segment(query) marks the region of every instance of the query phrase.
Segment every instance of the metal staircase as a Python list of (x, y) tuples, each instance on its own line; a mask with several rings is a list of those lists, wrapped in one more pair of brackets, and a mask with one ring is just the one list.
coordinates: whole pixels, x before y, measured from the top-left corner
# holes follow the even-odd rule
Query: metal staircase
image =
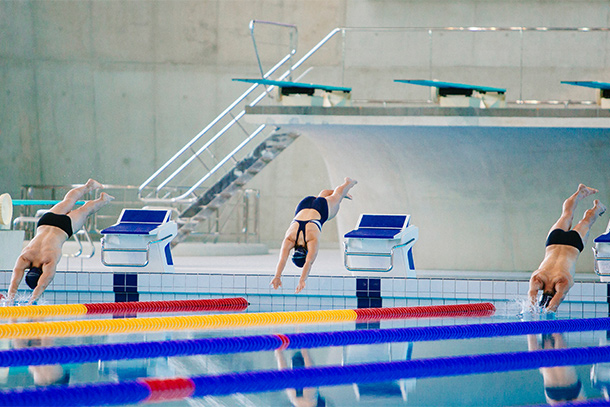
[(234, 165), (223, 177), (180, 212), (179, 221), (180, 226), (176, 237), (172, 243), (176, 244), (184, 240), (191, 232), (195, 231), (200, 222), (209, 218), (231, 198), (248, 182), (295, 140), (299, 135), (294, 133), (273, 133), (262, 142), (246, 157)]
[[(268, 96), (274, 87), (263, 87), (263, 91), (250, 102), (246, 101), (255, 90), (262, 85), (254, 84), (144, 182), (138, 189), (138, 198), (148, 205), (175, 208), (179, 214), (177, 221), (179, 229), (177, 237), (173, 240), (172, 246), (182, 242), (204, 221), (209, 218), (225, 204), (250, 180), (294, 141), (298, 134), (282, 132), (278, 129), (270, 129), (265, 125), (261, 125), (253, 130), (248, 128), (252, 124), (244, 123), (245, 107), (256, 105)], [(296, 63), (290, 66), (288, 63), (296, 52), (296, 27), (291, 25), (253, 20), (250, 24), (251, 34), (263, 80), (269, 78), (284, 65), (289, 65), (288, 70), (278, 76), (277, 80), (291, 79), (293, 71), (302, 64), (337, 31), (330, 34)], [(263, 73), (254, 36), (254, 23), (275, 25), (290, 30), (291, 45), (289, 53), (267, 72)]]

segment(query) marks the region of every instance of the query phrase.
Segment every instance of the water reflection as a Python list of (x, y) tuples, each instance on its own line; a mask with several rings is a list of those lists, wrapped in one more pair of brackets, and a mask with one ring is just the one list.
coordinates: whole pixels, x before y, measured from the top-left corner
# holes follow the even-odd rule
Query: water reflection
[[(286, 393), (293, 406), (304, 407), (321, 407), (327, 405), (325, 398), (320, 395), (318, 388), (308, 388), (292, 389), (286, 389)], [(313, 364), (311, 357), (307, 349), (301, 349), (294, 353), (291, 358), (291, 365), (292, 369), (298, 368), (311, 367)], [(288, 369), (288, 366), (285, 355), (283, 350), (275, 350), (274, 352), (278, 368), (281, 370)]]
[[(555, 404), (562, 403), (567, 401), (582, 400), (586, 399), (583, 386), (574, 366), (541, 367), (539, 370), (542, 375), (544, 383), (544, 390), (546, 399), (549, 404)], [(567, 345), (562, 334), (558, 333), (542, 335), (540, 340), (534, 335), (528, 335), (528, 349), (532, 351), (544, 349), (566, 349)]]

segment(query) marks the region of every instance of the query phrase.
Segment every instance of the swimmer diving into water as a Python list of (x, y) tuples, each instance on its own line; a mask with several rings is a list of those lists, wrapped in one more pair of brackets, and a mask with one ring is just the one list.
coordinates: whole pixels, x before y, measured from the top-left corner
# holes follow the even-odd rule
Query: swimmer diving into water
[(87, 193), (102, 188), (102, 184), (90, 178), (86, 184), (71, 189), (65, 196), (63, 200), (55, 205), (39, 219), (35, 236), (23, 250), (17, 260), (13, 271), (8, 293), (8, 301), (13, 301), (27, 269), (26, 283), (34, 290), (28, 304), (30, 304), (37, 300), (54, 278), (57, 265), (61, 257), (63, 244), (77, 231), (83, 226), (89, 215), (93, 214), (109, 203), (114, 198), (106, 193), (102, 192), (99, 198), (91, 201), (87, 201), (83, 206), (73, 210), (75, 204)]
[(303, 269), (295, 292), (299, 293), (305, 286), (305, 282), (318, 253), (319, 239), (323, 223), (335, 217), (344, 198), (352, 199), (348, 191), (358, 182), (349, 178), (345, 178), (344, 183), (332, 190), (322, 190), (317, 197), (309, 196), (303, 199), (297, 206), (295, 216), (286, 233), (281, 247), (275, 276), (270, 284), (275, 289), (281, 286), (281, 277), (291, 250), (294, 249), (292, 260), (296, 266)]
[(565, 297), (567, 293), (574, 283), (575, 266), (578, 256), (586, 244), (591, 226), (606, 211), (606, 207), (597, 200), (594, 201), (594, 206), (585, 212), (583, 219), (572, 229), (572, 223), (575, 210), (579, 201), (598, 192), (599, 190), (580, 184), (576, 192), (564, 201), (561, 215), (557, 222), (553, 225), (547, 238), (544, 258), (538, 269), (534, 271), (530, 279), (529, 290), (529, 298), (532, 305), (536, 304), (537, 292), (542, 289), (543, 295), (539, 305), (554, 313)]

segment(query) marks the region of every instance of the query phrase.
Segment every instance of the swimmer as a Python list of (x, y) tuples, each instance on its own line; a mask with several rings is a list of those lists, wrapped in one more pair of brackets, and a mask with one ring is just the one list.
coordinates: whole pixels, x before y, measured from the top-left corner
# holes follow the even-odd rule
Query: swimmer
[(323, 190), (317, 197), (309, 196), (303, 199), (297, 206), (295, 216), (286, 233), (280, 251), (279, 259), (276, 269), (276, 274), (270, 284), (275, 290), (281, 286), (281, 277), (291, 250), (294, 249), (292, 260), (296, 266), (303, 269), (295, 292), (299, 293), (305, 286), (305, 282), (318, 253), (319, 239), (323, 223), (335, 217), (344, 198), (350, 199), (349, 190), (358, 182), (349, 178), (345, 178), (344, 183), (332, 190)]
[(8, 293), (8, 299), (9, 303), (13, 302), (19, 286), (27, 270), (25, 280), (29, 287), (33, 289), (32, 296), (27, 303), (31, 304), (39, 298), (53, 279), (55, 274), (57, 265), (61, 257), (63, 244), (77, 231), (83, 226), (89, 215), (93, 214), (115, 198), (103, 192), (98, 199), (86, 202), (83, 206), (73, 210), (75, 204), (87, 193), (102, 188), (102, 184), (90, 178), (86, 184), (72, 189), (66, 194), (63, 200), (55, 205), (39, 219), (35, 236), (23, 250), (17, 260), (13, 271)]
[(590, 229), (596, 220), (606, 211), (606, 207), (597, 200), (594, 201), (594, 206), (585, 212), (583, 219), (572, 229), (572, 223), (575, 209), (579, 201), (599, 191), (580, 184), (577, 191), (564, 201), (561, 216), (551, 229), (546, 242), (545, 256), (538, 269), (534, 271), (530, 279), (529, 290), (529, 297), (531, 304), (535, 306), (538, 291), (542, 289), (543, 293), (539, 306), (543, 307), (552, 312), (556, 311), (558, 307), (574, 283), (575, 265), (578, 257), (584, 248), (588, 238)]
[[(544, 391), (547, 403), (552, 404), (563, 404), (567, 402), (586, 399), (582, 383), (574, 366), (550, 366), (546, 367), (541, 367), (539, 370), (543, 377)], [(543, 334), (539, 342), (536, 335), (527, 335), (528, 348), (531, 352), (546, 349), (567, 349), (568, 347), (561, 333), (555, 333), (551, 334)]]

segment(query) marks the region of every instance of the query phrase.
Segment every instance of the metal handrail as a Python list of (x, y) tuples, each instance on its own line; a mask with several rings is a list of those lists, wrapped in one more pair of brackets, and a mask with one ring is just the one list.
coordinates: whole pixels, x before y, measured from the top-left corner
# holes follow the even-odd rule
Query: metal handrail
[(274, 22), (259, 20), (251, 20), (249, 26), (255, 52), (260, 72), (262, 77), (264, 78), (264, 74), (258, 50), (254, 33), (255, 24), (261, 24), (272, 25), (280, 27), (289, 28), (293, 30), (290, 34), (290, 49), (291, 47), (290, 55), (296, 54), (297, 48), (298, 34), (298, 30), (296, 25)]
[[(159, 197), (159, 192), (180, 174), (204, 152), (209, 150), (212, 145), (245, 115), (245, 110), (240, 111), (237, 115), (232, 115), (232, 120), (158, 185), (154, 190), (154, 197), (144, 196), (143, 191), (162, 173), (209, 131), (250, 95), (261, 84), (252, 84), (247, 90), (152, 175), (139, 187), (138, 196), (142, 201), (173, 202), (191, 202), (198, 198), (192, 194), (206, 180), (216, 173), (222, 165), (216, 165), (211, 171), (198, 181), (185, 193), (173, 198)], [(501, 27), (459, 26), (457, 27), (338, 27), (332, 30), (297, 62), (289, 67), (278, 79), (283, 80), (288, 77), (337, 34), (341, 33), (343, 37), (343, 60), (345, 60), (345, 35), (349, 32), (424, 32), (429, 34), (431, 44), (433, 34), (439, 32), (515, 32), (520, 33), (523, 44), (523, 32), (610, 32), (610, 27)], [(273, 74), (282, 66), (289, 61), (296, 52), (296, 39), (292, 46), (291, 51), (267, 72), (263, 74), (262, 67), (254, 34), (254, 24), (268, 24), (290, 28), (297, 35), (296, 27), (292, 25), (265, 21), (251, 20), (250, 28), (258, 64), (263, 79), (269, 78)], [(247, 106), (254, 106), (267, 96), (274, 86), (263, 86), (264, 91)], [(523, 100), (522, 89), (516, 103), (521, 104), (544, 103), (536, 100)], [(234, 150), (220, 162), (224, 164), (240, 150)], [(523, 55), (521, 55), (520, 66), (521, 84), (523, 81)], [(343, 62), (343, 73), (345, 73), (345, 67)]]
[[(345, 268), (349, 271), (355, 271), (388, 272), (392, 270), (394, 266), (393, 259), (394, 252), (398, 249), (405, 247), (416, 240), (412, 238), (406, 242), (392, 247), (389, 253), (371, 252), (348, 252), (348, 248), (346, 243), (344, 250), (344, 264)], [(376, 268), (372, 267), (370, 268), (365, 267), (359, 268), (353, 268), (348, 265), (348, 256), (377, 257), (390, 257), (390, 262), (389, 267), (385, 268)]]

